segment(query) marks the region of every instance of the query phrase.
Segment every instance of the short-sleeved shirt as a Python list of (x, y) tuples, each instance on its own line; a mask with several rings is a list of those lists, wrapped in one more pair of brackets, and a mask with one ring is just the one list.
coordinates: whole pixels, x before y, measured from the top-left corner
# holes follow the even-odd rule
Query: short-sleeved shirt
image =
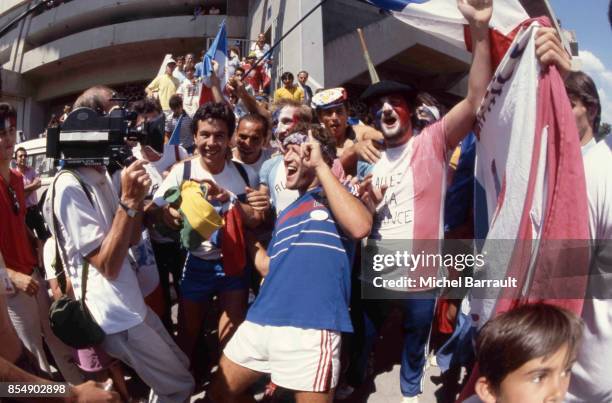
[(180, 84), (179, 80), (174, 77), (164, 73), (158, 76), (149, 84), (147, 88), (153, 91), (157, 91), (159, 99), (162, 109), (166, 111), (170, 110), (169, 101), (170, 97), (175, 94)]
[[(66, 256), (60, 255), (69, 274), (77, 300), (81, 295), (81, 278), (85, 256), (89, 255), (101, 246), (103, 241), (111, 229), (119, 199), (107, 174), (100, 172), (93, 168), (77, 168), (78, 174), (90, 191), (91, 203), (81, 185), (72, 174), (64, 173), (55, 181), (55, 197), (54, 210), (60, 228), (52, 228), (54, 234), (63, 245)], [(126, 256), (116, 279), (106, 279), (99, 270), (89, 264), (86, 300), (87, 306), (93, 317), (107, 334), (117, 333), (142, 323), (146, 315), (147, 311), (135, 272)], [(50, 202), (52, 192), (50, 189), (44, 208), (45, 221), (53, 223)]]
[[(247, 185), (232, 161), (227, 161), (223, 170), (217, 174), (212, 174), (205, 169), (200, 162), (199, 158), (191, 159), (191, 178), (198, 180), (208, 179), (215, 183), (220, 187), (228, 191), (238, 197), (245, 196), (245, 186), (255, 187), (259, 180), (256, 172), (246, 165), (243, 166), (248, 176), (249, 182)], [(184, 162), (173, 167), (170, 173), (165, 179), (155, 194), (153, 201), (157, 206), (163, 206), (167, 204), (164, 198), (165, 192), (170, 188), (180, 186), (183, 181)], [(214, 245), (209, 240), (205, 240), (199, 247), (191, 252), (196, 257), (206, 260), (214, 260), (222, 258), (221, 249)], [(223, 210), (229, 209), (229, 201), (223, 206)]]
[[(370, 236), (370, 243), (386, 249), (401, 250), (410, 253), (439, 254), (443, 232), (443, 221), (448, 156), (445, 134), (445, 123), (444, 118), (422, 130), (420, 135), (414, 136), (405, 144), (384, 150), (379, 161), (372, 168), (372, 184), (379, 189), (384, 185), (388, 186), (383, 201), (377, 207)], [(439, 268), (419, 266), (409, 273), (405, 269), (394, 270), (390, 268), (384, 272), (383, 278), (393, 279), (407, 275), (436, 275)]]
[(33, 252), (27, 233), (25, 219), (26, 210), (25, 203), (23, 178), (21, 174), (14, 170), (9, 170), (9, 182), (11, 189), (13, 189), (16, 200), (19, 205), (19, 210), (16, 215), (14, 211), (14, 202), (9, 190), (8, 185), (4, 179), (0, 176), (0, 219), (2, 223), (0, 226), (0, 251), (4, 258), (6, 266), (11, 269), (27, 275), (31, 275), (35, 266), (37, 265), (37, 260)]
[(612, 364), (610, 360), (612, 353), (612, 153), (606, 141), (600, 141), (587, 153), (583, 155), (589, 210), (590, 236), (595, 242), (591, 259), (589, 290), (593, 296), (584, 299), (582, 318), (585, 323), (583, 338), (577, 360), (572, 369), (572, 377), (566, 402), (582, 402), (609, 401), (606, 397), (612, 396), (612, 379), (610, 375)]
[(377, 239), (443, 239), (443, 218), (444, 195), (446, 190), (447, 150), (444, 129), (444, 118), (428, 127), (418, 136), (414, 136), (405, 144), (384, 150), (379, 161), (371, 169), (373, 185), (378, 188), (384, 185), (388, 186), (384, 199), (377, 209), (370, 238)]
[[(27, 166), (25, 173), (22, 173), (24, 185), (24, 187), (29, 185), (36, 180), (39, 176), (33, 168)], [(38, 200), (37, 201), (36, 191), (32, 191), (26, 198), (25, 202), (26, 204), (26, 208), (29, 208), (37, 204)]]
[(185, 110), (182, 115), (176, 116), (172, 115), (170, 118), (166, 119), (165, 127), (165, 131), (172, 136), (174, 133), (175, 128), (176, 128), (180, 120), (179, 134), (179, 142), (182, 147), (189, 148), (193, 146), (194, 142), (192, 128), (192, 120), (188, 113)]
[(184, 111), (192, 118), (199, 107), (199, 103), (201, 92), (201, 88), (202, 84), (199, 80), (195, 80), (195, 83), (187, 79), (182, 82), (176, 92), (182, 96), (183, 104)]
[(280, 326), (289, 326), (308, 329), (323, 329), (341, 332), (353, 332), (349, 312), (350, 288), (350, 275), (354, 253), (355, 243), (345, 235), (337, 224), (320, 187), (307, 192), (283, 211), (277, 220), (268, 249), (268, 255), (270, 259), (269, 273), (266, 277), (259, 294), (247, 315), (247, 320), (263, 325)]
[(299, 102), (303, 102), (304, 97), (304, 93), (301, 87), (296, 85), (290, 89), (283, 87), (277, 89), (274, 94), (274, 102), (278, 102), (282, 99), (291, 99)]

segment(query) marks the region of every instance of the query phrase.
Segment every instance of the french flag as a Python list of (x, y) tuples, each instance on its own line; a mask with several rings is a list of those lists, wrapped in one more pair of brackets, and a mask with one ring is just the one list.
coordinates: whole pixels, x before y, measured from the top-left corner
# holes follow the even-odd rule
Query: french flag
[(199, 104), (201, 105), (205, 103), (213, 100), (212, 92), (210, 88), (210, 77), (213, 71), (213, 60), (217, 62), (219, 66), (218, 74), (220, 81), (221, 89), (225, 88), (227, 81), (227, 62), (228, 58), (227, 43), (227, 35), (226, 31), (225, 20), (223, 20), (216, 36), (210, 47), (204, 56), (202, 63), (203, 67), (202, 68), (203, 73), (202, 82), (203, 83), (201, 91)]
[[(564, 307), (580, 316), (587, 293), (590, 254), (587, 192), (578, 134), (571, 106), (561, 77), (555, 67), (542, 68), (535, 55), (535, 35), (540, 26), (550, 26), (547, 18), (531, 22), (519, 34), (495, 73), (478, 113), (476, 131), (478, 137), (475, 170), (475, 238), (484, 241), (482, 249), (487, 256), (486, 267), (477, 274), (480, 278), (489, 279), (510, 277), (516, 279), (517, 287), (500, 288), (480, 297), (472, 289), (471, 316), (474, 327), (479, 328), (490, 318), (524, 303), (545, 302)], [(459, 401), (471, 401), (479, 371), (475, 367)]]
[[(456, 0), (365, 0), (369, 3), (389, 12), (396, 18), (408, 24), (442, 39), (460, 48), (471, 50), (471, 41), (466, 21), (458, 9)], [(530, 18), (518, 0), (495, 0), (493, 8), (493, 13), (490, 23), (492, 43), (491, 51), (494, 64), (498, 64), (515, 36), (517, 27), (524, 21)]]
[(173, 131), (168, 141), (168, 145), (180, 145), (180, 132), (183, 118), (184, 114), (179, 117), (179, 118)]

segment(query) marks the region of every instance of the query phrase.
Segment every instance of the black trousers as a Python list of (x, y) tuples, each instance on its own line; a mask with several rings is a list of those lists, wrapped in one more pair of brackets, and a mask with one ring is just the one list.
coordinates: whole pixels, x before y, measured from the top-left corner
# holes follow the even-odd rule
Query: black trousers
[(166, 310), (162, 318), (163, 323), (170, 332), (172, 328), (171, 311), (172, 302), (171, 300), (169, 275), (172, 274), (174, 288), (177, 296), (180, 296), (179, 286), (186, 257), (187, 252), (181, 247), (179, 243), (174, 242), (166, 243), (160, 243), (153, 241), (152, 242), (160, 279), (160, 283), (164, 297)]

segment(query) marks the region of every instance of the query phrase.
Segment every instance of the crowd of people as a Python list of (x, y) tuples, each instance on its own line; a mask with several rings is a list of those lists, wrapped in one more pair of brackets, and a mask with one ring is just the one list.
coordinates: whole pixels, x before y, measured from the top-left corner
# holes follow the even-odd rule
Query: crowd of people
[[(488, 25), (491, 14), (490, 1), (466, 1), (459, 7), (468, 23), (474, 48), (466, 98), (446, 107), (434, 97), (407, 84), (384, 80), (369, 86), (357, 99), (350, 99), (345, 88), (310, 89), (307, 72), (284, 73), (269, 103), (271, 58), (245, 75), (270, 48), (262, 34), (244, 61), (236, 47), (230, 50), (227, 84), (222, 82), (216, 62), (209, 77), (192, 53), (167, 60), (164, 71), (146, 87), (147, 97), (131, 105), (139, 123), (165, 118), (165, 143), (161, 147), (133, 142), (131, 150), (136, 161), (125, 167), (82, 166), (59, 171), (48, 190), (41, 213), (34, 193), (42, 185), (26, 162), (26, 149), (15, 148), (16, 112), (9, 104), (0, 104), (0, 212), (2, 219), (0, 238), (0, 278), (5, 292), (0, 292), (0, 372), (1, 382), (49, 382), (62, 379), (74, 385), (66, 399), (81, 401), (130, 401), (134, 398), (125, 380), (127, 372), (150, 388), (149, 400), (184, 402), (204, 389), (206, 402), (253, 401), (253, 385), (265, 378), (267, 398), (273, 399), (278, 387), (294, 392), (297, 402), (324, 402), (347, 399), (368, 380), (377, 336), (390, 321), (403, 332), (399, 386), (404, 402), (418, 402), (422, 394), (425, 366), (432, 361), (433, 333), (457, 334), (461, 327), (460, 300), (445, 299), (432, 289), (411, 290), (409, 296), (392, 290), (389, 299), (361, 299), (373, 286), (360, 264), (360, 242), (379, 244), (392, 240), (434, 240), (436, 250), (458, 227), (463, 237), (473, 236), (471, 205), (465, 205), (453, 221), (447, 218), (449, 194), (474, 183), (460, 180), (474, 174), (465, 161), (474, 142), (473, 126), (492, 74)], [(612, 402), (610, 299), (585, 301), (583, 318), (550, 303), (521, 305), (492, 319), (467, 338), (468, 359), (450, 362), (477, 372), (473, 398), (485, 402)], [(553, 28), (540, 28), (535, 50), (542, 67), (555, 66), (563, 75), (577, 125), (584, 161), (592, 240), (612, 239), (612, 157), (608, 139), (596, 141), (601, 112), (597, 89), (586, 73), (570, 71), (570, 60)], [(49, 308), (66, 295), (85, 301), (90, 320), (105, 334), (97, 343), (72, 348), (51, 329)], [(115, 107), (112, 88), (96, 86), (86, 90), (64, 114), (85, 106), (105, 115)], [(610, 277), (609, 250), (599, 244), (590, 257), (604, 279)], [(211, 100), (201, 103), (202, 85), (209, 87)], [(461, 388), (453, 386), (447, 401), (454, 401)], [(393, 322), (393, 312), (401, 314), (401, 323)], [(14, 158), (18, 169), (8, 168)], [(578, 369), (570, 379), (572, 365)]]

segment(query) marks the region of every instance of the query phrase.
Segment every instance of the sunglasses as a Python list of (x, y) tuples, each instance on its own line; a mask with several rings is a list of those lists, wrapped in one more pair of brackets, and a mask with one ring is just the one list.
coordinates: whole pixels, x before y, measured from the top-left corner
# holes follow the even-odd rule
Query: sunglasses
[(9, 185), (8, 184), (7, 190), (8, 188), (8, 193), (11, 200), (12, 207), (14, 215), (18, 215), (20, 211), (20, 204), (18, 200), (17, 195), (14, 189)]

